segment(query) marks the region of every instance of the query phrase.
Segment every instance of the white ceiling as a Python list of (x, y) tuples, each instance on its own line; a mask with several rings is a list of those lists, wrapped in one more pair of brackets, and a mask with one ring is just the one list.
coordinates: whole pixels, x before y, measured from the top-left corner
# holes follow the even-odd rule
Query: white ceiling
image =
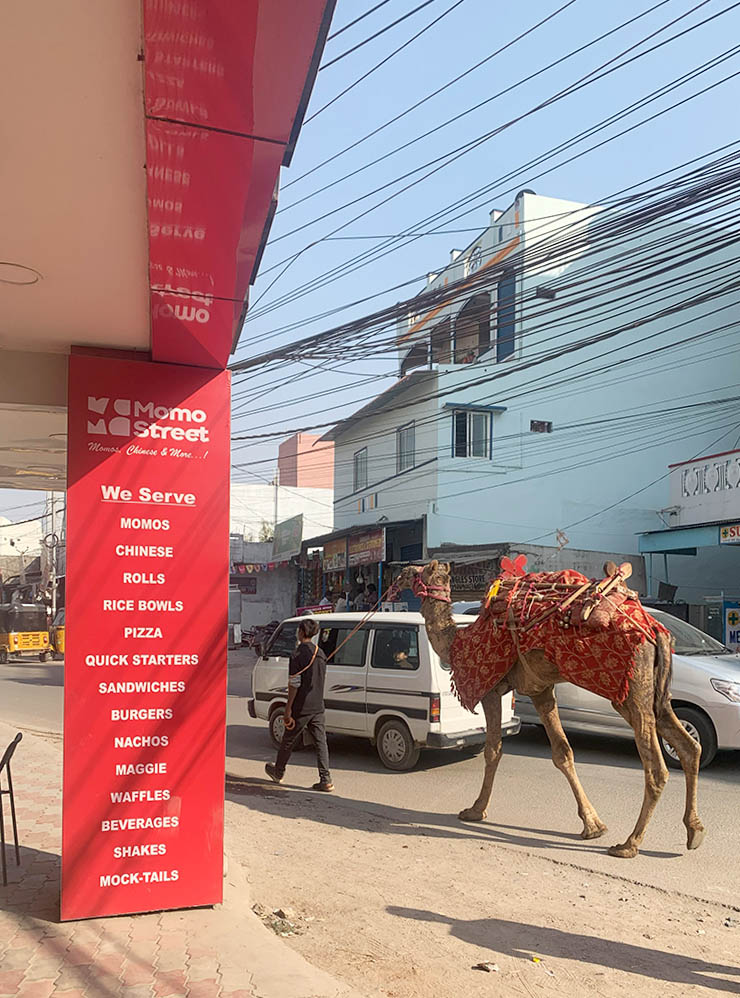
[(0, 38), (0, 91), (4, 95), (0, 128), (0, 260), (33, 268), (43, 276), (33, 285), (17, 286), (6, 281), (33, 279), (33, 275), (0, 263), (0, 349), (67, 351), (70, 344), (149, 349), (149, 335), (144, 124), (140, 51), (141, 3), (128, 0), (25, 0), (4, 5)]

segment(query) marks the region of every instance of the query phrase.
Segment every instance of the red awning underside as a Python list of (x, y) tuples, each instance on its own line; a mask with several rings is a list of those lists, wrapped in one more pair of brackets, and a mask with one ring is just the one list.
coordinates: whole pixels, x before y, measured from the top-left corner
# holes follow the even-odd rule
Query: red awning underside
[(152, 355), (155, 360), (219, 368), (227, 365), (272, 216), (280, 167), (290, 160), (325, 40), (335, 0), (154, 0), (145, 0), (145, 98), (147, 122), (147, 171), (152, 338)]

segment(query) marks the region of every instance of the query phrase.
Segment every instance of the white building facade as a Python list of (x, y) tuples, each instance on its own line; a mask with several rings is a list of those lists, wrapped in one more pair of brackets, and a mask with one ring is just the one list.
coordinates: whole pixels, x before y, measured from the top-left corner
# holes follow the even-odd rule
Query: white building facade
[(335, 527), (423, 517), (427, 552), (440, 552), (447, 546), (540, 545), (565, 554), (570, 550), (638, 555), (638, 533), (661, 528), (670, 502), (667, 467), (673, 463), (733, 447), (740, 430), (737, 384), (740, 295), (730, 286), (736, 249), (717, 230), (682, 228), (664, 219), (631, 229), (612, 216), (607, 230), (600, 209), (523, 191), (506, 212), (492, 212), (489, 226), (463, 251), (453, 251), (449, 265), (430, 279), (398, 333), (400, 379), (395, 385), (326, 435), (335, 441)]

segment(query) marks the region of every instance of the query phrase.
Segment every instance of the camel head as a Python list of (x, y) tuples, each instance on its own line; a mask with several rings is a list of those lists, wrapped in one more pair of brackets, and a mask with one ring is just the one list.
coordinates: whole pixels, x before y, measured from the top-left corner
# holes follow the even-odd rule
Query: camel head
[(434, 560), (425, 566), (406, 566), (394, 581), (393, 589), (397, 592), (408, 589), (421, 596), (429, 595), (436, 598), (446, 596), (445, 602), (449, 602), (450, 584), (450, 564)]

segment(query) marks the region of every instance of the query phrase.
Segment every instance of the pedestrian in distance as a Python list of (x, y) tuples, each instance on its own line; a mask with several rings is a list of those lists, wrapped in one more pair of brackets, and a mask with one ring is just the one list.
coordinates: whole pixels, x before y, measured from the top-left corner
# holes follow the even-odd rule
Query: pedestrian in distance
[(320, 782), (313, 785), (312, 789), (331, 793), (334, 789), (329, 767), (329, 757), (326, 736), (324, 694), (327, 661), (323, 651), (313, 641), (319, 630), (318, 622), (310, 617), (300, 622), (297, 631), (298, 644), (289, 664), (288, 699), (284, 714), (285, 732), (274, 764), (268, 763), (265, 767), (266, 774), (276, 783), (282, 782), (287, 764), (294, 748), (306, 730), (315, 744)]
[(343, 612), (349, 609), (348, 593), (344, 590), (340, 592), (340, 593), (336, 603), (335, 610), (337, 612)]
[(354, 595), (352, 603), (353, 609), (356, 611), (364, 611), (368, 609), (367, 597), (364, 589), (359, 589)]

